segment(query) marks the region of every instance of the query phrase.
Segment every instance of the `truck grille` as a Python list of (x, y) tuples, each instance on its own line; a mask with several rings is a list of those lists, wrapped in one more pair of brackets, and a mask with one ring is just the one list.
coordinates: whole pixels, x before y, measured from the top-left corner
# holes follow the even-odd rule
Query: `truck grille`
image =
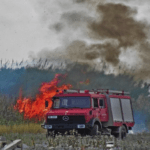
[(64, 121), (63, 118), (63, 116), (57, 116), (57, 119), (48, 119), (47, 117), (47, 123), (50, 124), (85, 124), (85, 117), (83, 116), (69, 116), (68, 115), (69, 119), (68, 121)]

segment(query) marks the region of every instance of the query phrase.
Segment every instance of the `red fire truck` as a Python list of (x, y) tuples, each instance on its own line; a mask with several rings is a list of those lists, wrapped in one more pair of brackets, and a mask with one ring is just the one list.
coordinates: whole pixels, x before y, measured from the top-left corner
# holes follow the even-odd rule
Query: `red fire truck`
[[(129, 130), (131, 130), (134, 125), (133, 108), (132, 110), (131, 98), (128, 92), (121, 91), (107, 90), (100, 89), (98, 90), (93, 90), (91, 91), (87, 90), (81, 91), (83, 90), (69, 90), (59, 91), (53, 98), (53, 103), (52, 107), (48, 113), (46, 114), (46, 118), (45, 123), (41, 126), (47, 130), (48, 135), (50, 131), (54, 131), (54, 133), (63, 132), (74, 129), (78, 131), (78, 133), (83, 134), (97, 135), (98, 133), (105, 134), (111, 134), (121, 139), (125, 137)], [(46, 100), (46, 107), (48, 106), (48, 102)]]

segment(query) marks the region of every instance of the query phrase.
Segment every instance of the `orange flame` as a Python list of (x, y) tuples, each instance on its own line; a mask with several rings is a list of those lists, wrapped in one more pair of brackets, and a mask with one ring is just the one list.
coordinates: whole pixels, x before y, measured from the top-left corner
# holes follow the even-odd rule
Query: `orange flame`
[[(28, 98), (22, 98), (21, 95), (17, 101), (16, 106), (15, 104), (14, 109), (19, 111), (20, 113), (24, 113), (24, 119), (35, 119), (39, 121), (43, 120), (46, 113), (51, 108), (52, 104), (52, 97), (56, 94), (56, 90), (60, 90), (60, 91), (65, 89), (69, 89), (73, 86), (69, 84), (65, 85), (65, 84), (58, 87), (58, 82), (59, 84), (60, 80), (59, 78), (61, 77), (65, 78), (66, 76), (67, 75), (56, 74), (54, 78), (51, 82), (46, 83), (42, 83), (42, 84), (39, 90), (40, 92), (40, 93), (36, 95), (36, 99), (33, 101), (32, 99)], [(49, 103), (49, 105), (46, 109), (45, 106), (45, 101), (48, 101)]]

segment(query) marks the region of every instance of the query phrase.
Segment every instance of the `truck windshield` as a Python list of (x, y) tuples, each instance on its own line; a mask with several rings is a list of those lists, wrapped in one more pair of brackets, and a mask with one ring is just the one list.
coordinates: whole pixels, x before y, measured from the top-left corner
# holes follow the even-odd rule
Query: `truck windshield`
[(55, 97), (54, 99), (53, 108), (90, 108), (91, 104), (90, 105), (91, 101), (90, 103), (90, 97), (57, 97), (57, 98)]

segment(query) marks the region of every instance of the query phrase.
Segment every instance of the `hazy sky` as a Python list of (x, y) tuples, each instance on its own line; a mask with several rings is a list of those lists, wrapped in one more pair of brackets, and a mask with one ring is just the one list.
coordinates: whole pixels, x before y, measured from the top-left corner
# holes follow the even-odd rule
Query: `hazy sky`
[(57, 45), (57, 41), (57, 37), (52, 33), (48, 29), (42, 22), (40, 16), (40, 15), (36, 10), (34, 6), (34, 3), (31, 3), (30, 0), (11, 0), (13, 1), (7, 0), (0, 0), (0, 58), (4, 60), (12, 59), (20, 61), (20, 60), (24, 59), (24, 60), (28, 58), (28, 56), (31, 51), (36, 52), (40, 50), (44, 47)]
[[(92, 10), (88, 11), (89, 8), (92, 7), (92, 3), (88, 5), (77, 3), (73, 3), (73, 0), (32, 0), (0, 0), (0, 59), (7, 60), (12, 60), (12, 59), (20, 61), (23, 59), (26, 60), (30, 54), (35, 54), (42, 50), (42, 49), (47, 48), (50, 50), (62, 45), (70, 40), (78, 39), (79, 38), (86, 39), (86, 30), (83, 25), (81, 28), (74, 28), (74, 24), (68, 28), (65, 24), (70, 23), (65, 17), (69, 17), (67, 15), (65, 16), (65, 12), (72, 11), (83, 11), (83, 14), (88, 14), (88, 17), (83, 15), (82, 18), (84, 18), (82, 24), (92, 17), (96, 16)], [(150, 0), (145, 0), (141, 2), (140, 0), (125, 0), (124, 3), (134, 8), (137, 8), (138, 12), (136, 19), (140, 20), (144, 20), (150, 22)], [(109, 0), (109, 2), (122, 2), (122, 0), (119, 1), (115, 0)], [(64, 22), (64, 27), (63, 28), (58, 22)], [(64, 32), (58, 32), (62, 27)], [(57, 28), (57, 31), (53, 28), (55, 24), (55, 29)], [(62, 14), (64, 14), (62, 19)]]

